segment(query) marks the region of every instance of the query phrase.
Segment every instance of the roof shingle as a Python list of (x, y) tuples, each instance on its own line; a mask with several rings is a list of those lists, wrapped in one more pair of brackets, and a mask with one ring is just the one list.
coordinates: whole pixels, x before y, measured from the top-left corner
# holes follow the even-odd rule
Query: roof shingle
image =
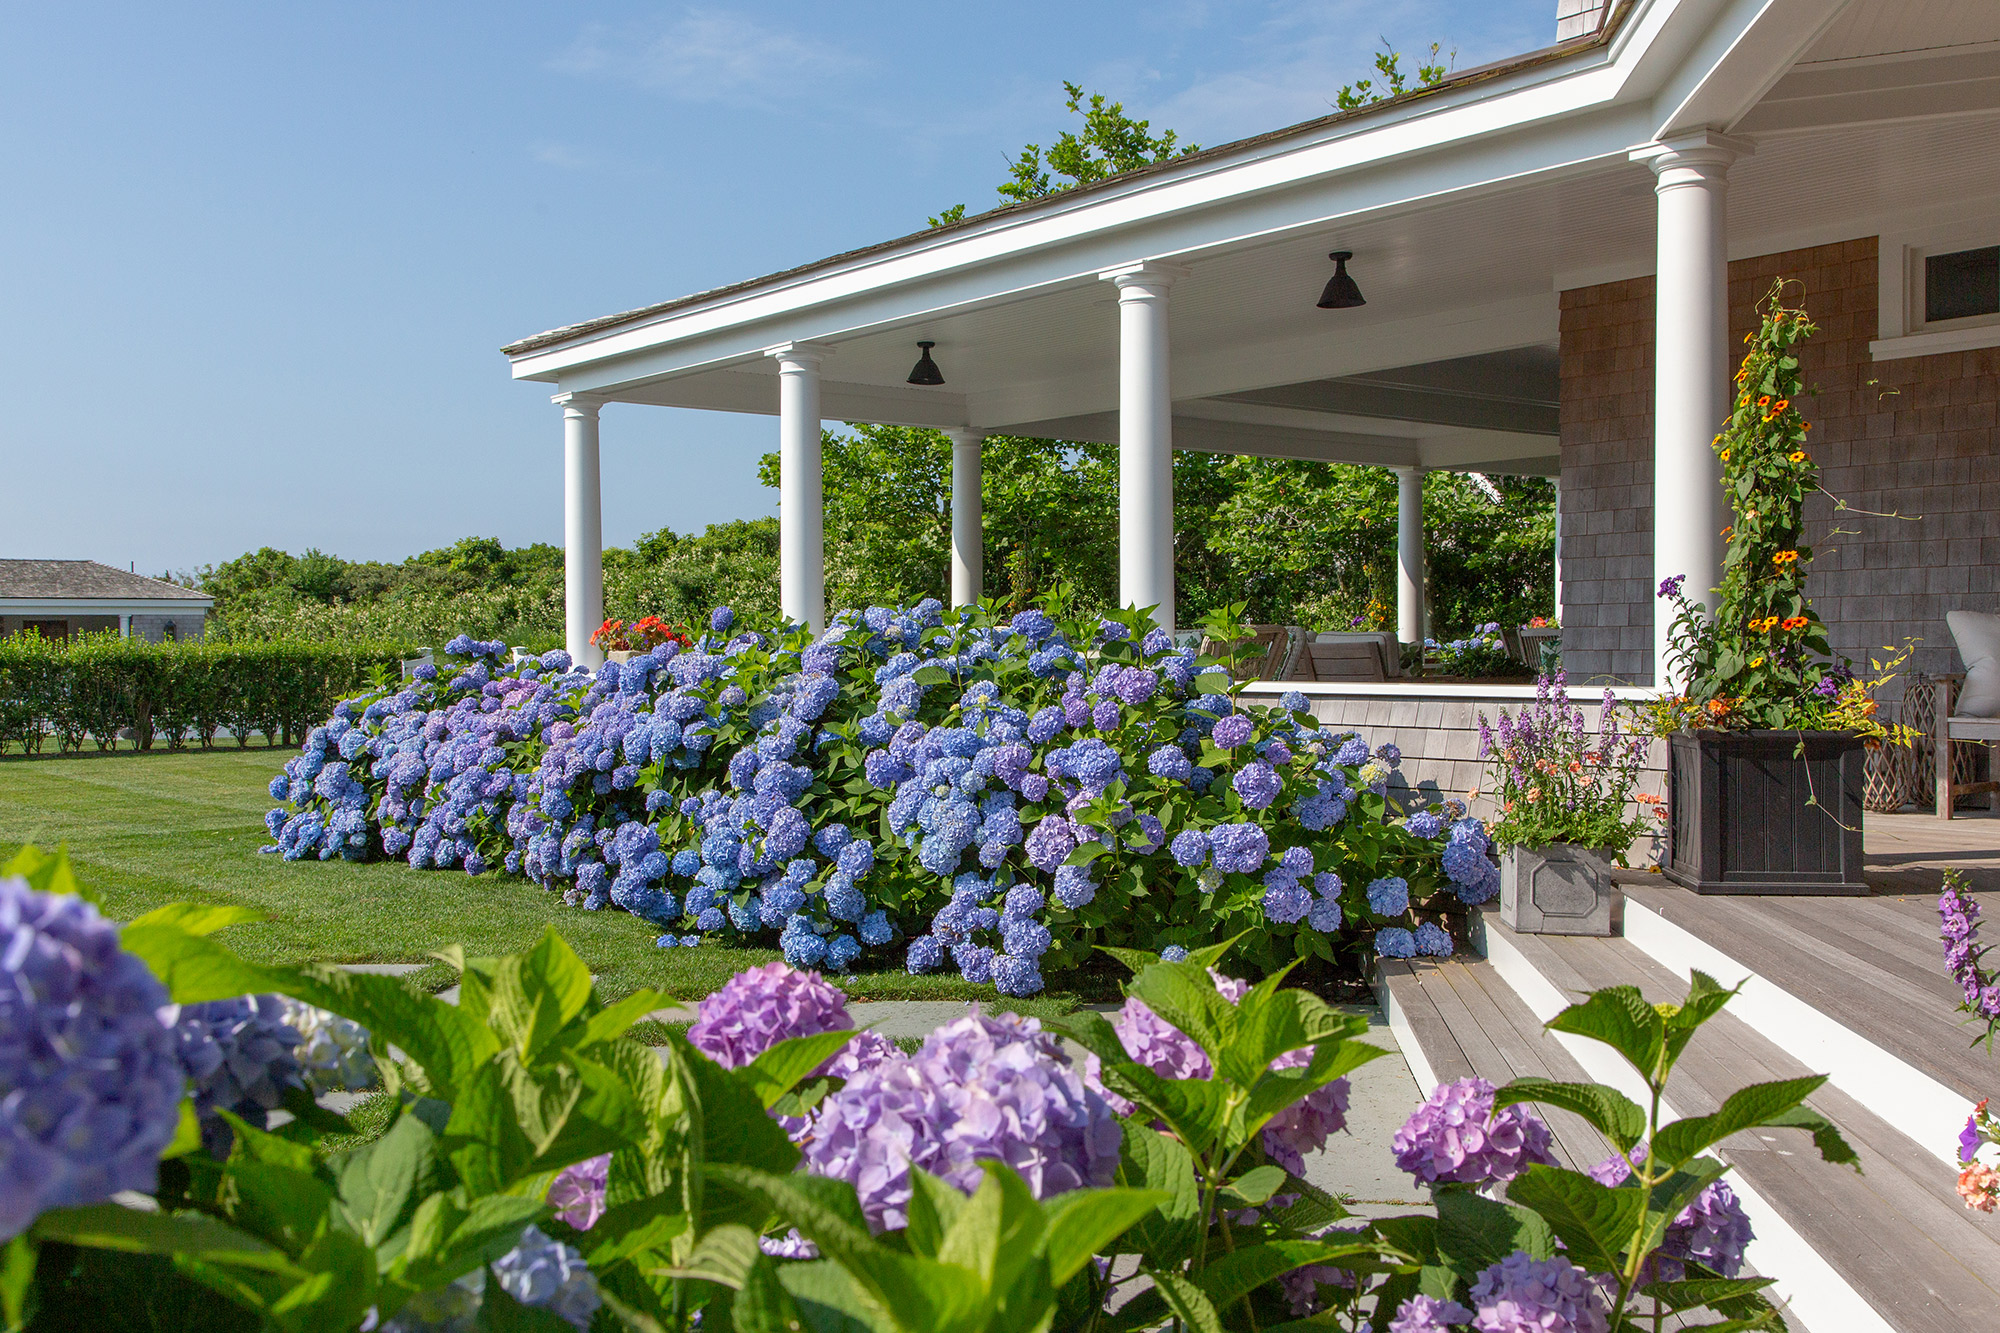
[(0, 559), (0, 599), (93, 599), (127, 601), (140, 600), (213, 600), (204, 593), (88, 560)]

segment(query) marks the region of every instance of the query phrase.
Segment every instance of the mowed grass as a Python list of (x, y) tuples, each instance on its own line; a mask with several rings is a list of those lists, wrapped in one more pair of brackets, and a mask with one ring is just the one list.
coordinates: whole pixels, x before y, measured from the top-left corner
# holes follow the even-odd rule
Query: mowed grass
[[(107, 914), (126, 921), (168, 902), (195, 901), (246, 905), (266, 914), (269, 921), (231, 928), (222, 938), (239, 954), (260, 962), (432, 963), (416, 980), (435, 989), (456, 979), (429, 956), (454, 943), (474, 957), (523, 951), (552, 923), (590, 967), (606, 1000), (649, 986), (688, 1002), (706, 996), (736, 972), (780, 957), (775, 950), (718, 947), (657, 949), (658, 931), (622, 911), (585, 912), (518, 878), (413, 869), (401, 862), (288, 862), (257, 850), (270, 841), (262, 820), (272, 803), (266, 787), (288, 752), (231, 748), (177, 753), (110, 752), (65, 758), (0, 758), (0, 860), (28, 842), (49, 849), (66, 845), (79, 878), (102, 896)], [(991, 986), (973, 986), (953, 976), (915, 977), (887, 968), (834, 979), (855, 999), (1000, 1000)], [(1047, 1017), (1074, 1009), (1077, 996), (1051, 991), (1028, 1000), (1006, 1000), (994, 1006)]]

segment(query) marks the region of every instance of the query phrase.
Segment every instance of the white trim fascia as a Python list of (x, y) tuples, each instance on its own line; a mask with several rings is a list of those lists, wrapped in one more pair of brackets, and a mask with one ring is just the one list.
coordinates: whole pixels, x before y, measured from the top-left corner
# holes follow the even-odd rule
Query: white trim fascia
[(1705, 28), (1696, 47), (1682, 58), (1671, 81), (1655, 98), (1657, 139), (1708, 129), (1727, 129), (1743, 119), (1812, 46), (1853, 0), (1729, 0), (1727, 14)]
[(1703, 970), (1726, 987), (1742, 981), (1742, 988), (1727, 1010), (1806, 1065), (1828, 1073), (1829, 1081), (1955, 1171), (1958, 1167), (1956, 1136), (1973, 1109), (1972, 1102), (1744, 965), (1691, 932), (1628, 898), (1625, 903), (1624, 938), (1681, 978), (1688, 979), (1691, 969)]
[[(1729, 1181), (1753, 1226), (1755, 1236), (1744, 1252), (1748, 1270), (1777, 1280), (1771, 1291), (1811, 1330), (1838, 1333), (1894, 1333), (1894, 1329), (1786, 1219), (1735, 1171)], [(1481, 928), (1476, 946), (1486, 951), (1489, 962), (1537, 1018), (1547, 1022), (1570, 1003), (1512, 944)], [(1592, 1080), (1617, 1089), (1643, 1106), (1650, 1094), (1636, 1073), (1610, 1046), (1566, 1033), (1552, 1033)], [(1662, 1124), (1682, 1117), (1664, 1098), (1660, 1107)], [(1626, 902), (1628, 925), (1633, 904)]]
[(0, 616), (97, 616), (175, 614), (205, 614), (213, 608), (213, 599), (164, 599), (0, 598)]
[(1927, 332), (1871, 341), (1869, 347), (1871, 358), (1878, 361), (1898, 359), (2000, 346), (2000, 323)]
[(1378, 961), (1374, 987), (1379, 1007), (1417, 1086), (1427, 1098), (1439, 1082), (1410, 1020), (1383, 974)]
[[(1536, 700), (1537, 686), (1521, 684), (1427, 684), (1417, 678), (1379, 682), (1250, 681), (1245, 684), (1244, 693), (1255, 696), (1278, 696), (1295, 690), (1311, 699), (1332, 699), (1348, 697), (1410, 701), (1444, 701), (1457, 702), (1491, 700), (1507, 703)], [(1642, 704), (1659, 699), (1659, 690), (1650, 686), (1596, 686), (1570, 685), (1566, 687), (1568, 699), (1582, 704), (1600, 704), (1608, 687), (1616, 702)]]

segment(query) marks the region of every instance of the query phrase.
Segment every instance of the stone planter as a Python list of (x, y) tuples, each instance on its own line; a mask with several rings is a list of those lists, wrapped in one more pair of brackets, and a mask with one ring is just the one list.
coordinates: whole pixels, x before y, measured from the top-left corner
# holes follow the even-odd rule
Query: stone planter
[(1867, 895), (1870, 891), (1862, 875), (1862, 833), (1866, 751), (1861, 739), (1847, 732), (1705, 731), (1673, 734), (1669, 747), (1670, 830), (1663, 871), (1675, 882), (1702, 894)]
[(627, 662), (639, 654), (632, 650), (607, 650), (605, 656), (607, 661), (622, 663)]
[(1503, 925), (1522, 934), (1612, 936), (1620, 925), (1622, 900), (1611, 880), (1609, 858), (1600, 850), (1558, 843), (1536, 848), (1510, 847), (1501, 854), (1500, 918)]

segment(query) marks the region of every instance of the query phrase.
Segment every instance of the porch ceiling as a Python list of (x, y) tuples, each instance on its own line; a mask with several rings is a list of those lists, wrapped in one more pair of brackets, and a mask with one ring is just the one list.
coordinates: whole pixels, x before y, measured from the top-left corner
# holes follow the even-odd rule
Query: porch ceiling
[[(1360, 186), (1338, 173), (1246, 200), (1218, 199), (1175, 225), (1224, 240), (1153, 249), (1186, 269), (1171, 293), (1171, 355), (1176, 447), (1345, 461), (1537, 472), (1554, 470), (1555, 396), (1541, 381), (1555, 351), (1560, 290), (1652, 271), (1656, 210), (1650, 171), (1627, 160), (1626, 149), (1654, 131), (1610, 106), (1494, 144), (1450, 186), (1436, 163), (1463, 145), (1410, 154), (1395, 180)], [(999, 256), (992, 259), (896, 290), (853, 288), (814, 315), (778, 325), (746, 316), (738, 334), (690, 332), (679, 362), (663, 361), (639, 333), (609, 333), (601, 355), (578, 360), (581, 349), (524, 352), (515, 373), (613, 401), (768, 414), (778, 411), (776, 366), (760, 350), (778, 333), (825, 342), (820, 405), (826, 418), (1115, 440), (1119, 343), (1116, 291), (1079, 258), (1060, 271)], [(1790, 71), (1742, 98), (1726, 127), (1754, 134), (1757, 149), (1730, 172), (1728, 230), (1733, 257), (1864, 235), (1954, 209), (1991, 211), (2000, 194), (2000, 79), (1999, 21), (1991, 0), (1913, 0), (1909, 7), (1856, 4), (1818, 32), (1802, 32)], [(1329, 312), (1314, 308), (1334, 249), (1348, 249), (1366, 306)], [(946, 385), (924, 389), (904, 383), (921, 339), (932, 341)], [(1889, 8), (1910, 21), (1885, 27)]]

